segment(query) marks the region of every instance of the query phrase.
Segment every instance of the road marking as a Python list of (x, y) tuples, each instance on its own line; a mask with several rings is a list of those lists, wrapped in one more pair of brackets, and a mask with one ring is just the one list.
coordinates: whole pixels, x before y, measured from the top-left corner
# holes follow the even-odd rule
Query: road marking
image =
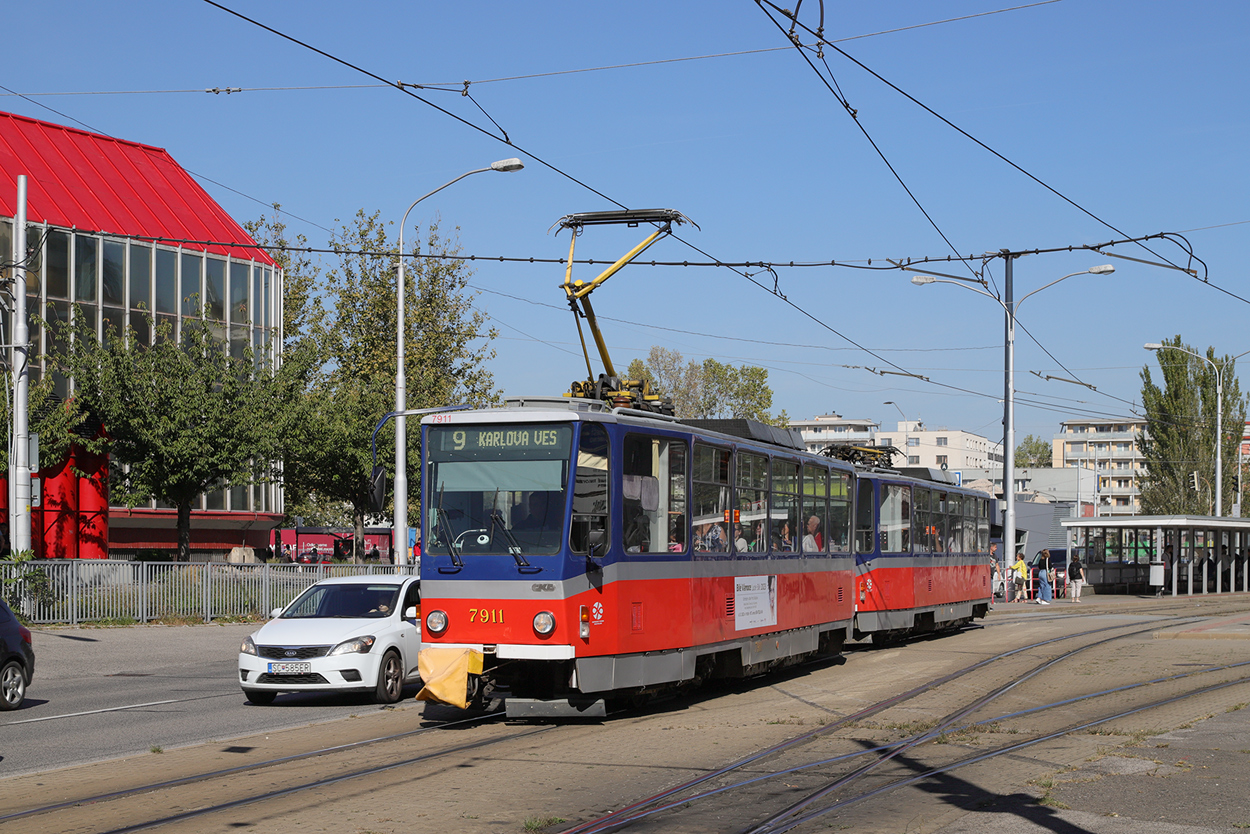
[(127, 710), (167, 704), (187, 702), (212, 697), (221, 697), (234, 694), (234, 692), (215, 695), (184, 699), (172, 699), (108, 708), (28, 719), (16, 721), (4, 722), (0, 726), (6, 726), (38, 722), (71, 717), (79, 717), (88, 715)]

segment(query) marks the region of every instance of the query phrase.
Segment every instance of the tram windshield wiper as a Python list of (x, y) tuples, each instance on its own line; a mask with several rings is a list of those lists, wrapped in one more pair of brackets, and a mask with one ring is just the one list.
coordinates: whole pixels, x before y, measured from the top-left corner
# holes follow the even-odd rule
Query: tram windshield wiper
[(438, 521), (439, 535), (445, 543), (448, 553), (454, 566), (463, 568), (464, 564), (457, 550), (452, 534), (449, 516), (442, 506), (443, 494), (443, 489), (440, 487), (438, 503), (436, 511)]
[(519, 567), (529, 567), (530, 563), (526, 559), (523, 554), (522, 548), (510, 529), (506, 526), (502, 513), (496, 508), (490, 511), (490, 534), (493, 538), (494, 528), (498, 525), (508, 542), (510, 555), (514, 557)]

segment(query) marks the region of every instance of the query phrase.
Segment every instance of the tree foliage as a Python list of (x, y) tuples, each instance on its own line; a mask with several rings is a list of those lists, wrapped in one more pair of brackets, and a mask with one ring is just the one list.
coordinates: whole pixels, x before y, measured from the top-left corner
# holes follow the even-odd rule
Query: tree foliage
[(243, 358), (231, 358), (226, 340), (216, 333), (213, 323), (184, 319), (179, 340), (175, 341), (168, 322), (159, 325), (154, 346), (141, 345), (132, 328), (123, 337), (112, 328), (100, 342), (88, 317), (75, 310), (74, 322), (57, 342), (63, 347), (56, 359), (62, 371), (74, 380), (74, 402), (84, 412), (98, 418), (105, 428), (103, 443), (121, 476), (110, 479), (110, 495), (133, 505), (154, 498), (177, 507), (178, 559), (190, 559), (190, 509), (202, 492), (269, 480), (275, 473), (288, 404), (297, 398), (309, 363), (291, 354), (277, 371), (269, 361), (255, 361), (250, 349)]
[[(395, 286), (399, 246), (391, 241), (379, 213), (360, 212), (331, 237), (331, 246), (341, 252), (337, 263), (323, 270), (325, 299), (312, 303), (316, 312), (308, 324), (308, 335), (317, 344), (320, 367), (297, 406), (298, 415), (286, 445), (284, 479), (291, 504), (307, 508), (341, 506), (354, 527), (354, 553), (364, 554), (364, 523), (369, 510), (369, 476), (373, 464), (371, 440), (378, 421), (395, 407), (397, 306)], [(441, 255), (454, 255), (458, 247), (434, 226), (418, 237), (406, 261), (405, 355), (406, 405), (410, 410), (459, 403), (484, 405), (499, 398), (486, 363), (494, 354), (489, 344), (497, 333), (472, 306), (468, 283), (471, 273), (463, 260), (420, 257), (422, 250)], [(408, 421), (408, 478), (411, 485), (419, 484), (419, 433), (413, 420)], [(378, 463), (394, 467), (394, 421), (390, 421), (377, 436)], [(414, 511), (420, 502), (409, 501)]]
[(688, 419), (748, 418), (779, 426), (788, 425), (789, 419), (784, 410), (777, 416), (771, 415), (773, 393), (768, 383), (768, 370), (759, 367), (746, 365), (735, 367), (710, 358), (699, 364), (693, 360), (685, 363), (682, 353), (659, 346), (652, 346), (646, 360), (636, 359), (629, 364), (628, 374), (631, 379), (647, 379), (657, 393), (672, 398), (676, 417)]
[[(1157, 354), (1163, 387), (1154, 384), (1149, 364), (1141, 370), (1142, 398), (1147, 424), (1137, 440), (1147, 472), (1140, 480), (1142, 512), (1146, 514), (1213, 514), (1214, 506), (1218, 373), (1223, 375), (1223, 409), (1219, 443), (1223, 473), (1223, 505), (1229, 506), (1235, 494), (1236, 478), (1228, 475), (1236, 472), (1238, 448), (1245, 423), (1246, 402), (1240, 391), (1233, 358), (1226, 356), (1217, 358), (1212, 347), (1204, 353), (1209, 362), (1187, 352), (1193, 350), (1177, 336), (1164, 342)], [(1195, 491), (1192, 485), (1192, 472), (1198, 472), (1200, 489)]]
[(1017, 444), (1014, 459), (1015, 467), (1038, 468), (1052, 468), (1053, 459), (1051, 442), (1030, 434)]

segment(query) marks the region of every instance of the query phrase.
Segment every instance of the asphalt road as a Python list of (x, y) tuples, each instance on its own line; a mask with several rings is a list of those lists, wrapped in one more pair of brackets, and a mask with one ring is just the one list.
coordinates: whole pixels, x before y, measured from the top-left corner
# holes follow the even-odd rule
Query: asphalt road
[(211, 740), (221, 740), (338, 719), (378, 709), (366, 696), (283, 695), (270, 708), (248, 704), (236, 681), (236, 656), (241, 639), (259, 628), (259, 624), (181, 627), (145, 626), (118, 628), (35, 629), (36, 674), (21, 710), (0, 713), (0, 778), (150, 752), (154, 746), (166, 750)]

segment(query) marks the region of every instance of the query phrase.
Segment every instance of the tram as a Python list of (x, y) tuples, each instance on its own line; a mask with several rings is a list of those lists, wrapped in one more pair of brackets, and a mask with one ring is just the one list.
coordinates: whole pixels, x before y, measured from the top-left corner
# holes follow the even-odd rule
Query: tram
[(614, 702), (625, 703), (713, 678), (750, 676), (839, 650), (847, 639), (875, 634), (891, 636), (956, 627), (986, 613), (990, 602), (988, 499), (972, 491), (805, 451), (800, 432), (746, 420), (682, 420), (644, 383), (616, 375), (588, 301), (592, 289), (685, 218), (670, 210), (572, 214), (559, 222), (575, 234), (595, 223), (655, 224), (657, 231), (593, 282), (572, 281), (572, 246), (564, 287), (579, 324), (586, 320), (606, 370), (581, 380), (563, 397), (513, 398), (502, 407), (433, 413), (422, 419), (422, 605), (421, 698), (468, 708), (503, 698), (509, 716), (604, 715)]

